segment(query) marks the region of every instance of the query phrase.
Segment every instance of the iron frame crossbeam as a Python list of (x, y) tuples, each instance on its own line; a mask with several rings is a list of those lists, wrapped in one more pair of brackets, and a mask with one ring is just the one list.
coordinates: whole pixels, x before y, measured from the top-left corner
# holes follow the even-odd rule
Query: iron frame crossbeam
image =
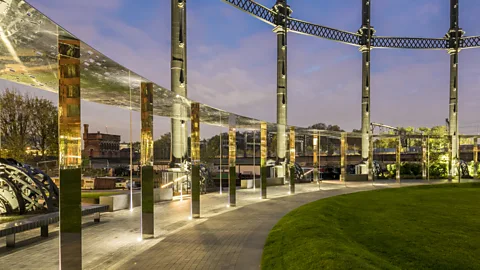
[(471, 36), (469, 37), (465, 37), (461, 38), (459, 47), (463, 49), (480, 48), (480, 36)]
[(222, 0), (222, 1), (227, 3), (257, 18), (258, 19), (263, 21), (273, 26), (276, 26), (275, 22), (275, 18), (277, 14), (277, 13), (273, 11), (273, 10), (262, 5), (251, 0)]
[(394, 37), (376, 36), (372, 38), (372, 47), (374, 48), (411, 49), (417, 49), (440, 50), (444, 50), (448, 49), (448, 39), (444, 38), (433, 38), (399, 37)]
[[(287, 23), (288, 31), (299, 34), (317, 37), (359, 47), (361, 46), (361, 35), (357, 33), (336, 29), (288, 17)], [(450, 49), (449, 43), (447, 38), (400, 37), (374, 36), (370, 39), (372, 40), (371, 48), (409, 49), (438, 50), (446, 50)], [(275, 18), (277, 14), (275, 11), (251, 0), (221, 0), (275, 27)], [(460, 38), (460, 49), (480, 48), (480, 36), (471, 36)]]
[(288, 22), (288, 26), (289, 32), (311, 36), (313, 36), (331, 40), (359, 47), (360, 45), (361, 35), (351, 32), (336, 29), (303, 21), (297, 19), (289, 18)]

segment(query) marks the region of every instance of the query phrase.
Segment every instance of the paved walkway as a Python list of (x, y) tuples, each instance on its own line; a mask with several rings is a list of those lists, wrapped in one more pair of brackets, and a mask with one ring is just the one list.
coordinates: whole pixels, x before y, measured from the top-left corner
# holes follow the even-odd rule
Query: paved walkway
[[(155, 204), (155, 239), (140, 242), (140, 207), (135, 208), (133, 212), (126, 210), (103, 214), (101, 224), (94, 224), (91, 217), (84, 217), (83, 244), (83, 269), (253, 269), (259, 268), (264, 243), (269, 232), (279, 219), (294, 208), (315, 200), (342, 194), (388, 187), (396, 187), (400, 185), (394, 184), (349, 183), (347, 187), (337, 182), (326, 182), (320, 186), (313, 184), (296, 184), (297, 195), (288, 196), (288, 186), (268, 187), (268, 200), (260, 200), (260, 190), (237, 190), (237, 207), (226, 208), (228, 193), (202, 195), (201, 200), (201, 220), (187, 220), (190, 213), (190, 200), (185, 200)], [(17, 235), (18, 247), (12, 250), (6, 249), (3, 238), (0, 244), (0, 264), (3, 269), (58, 269), (58, 226), (51, 226), (52, 237), (45, 239), (39, 239), (39, 229)]]

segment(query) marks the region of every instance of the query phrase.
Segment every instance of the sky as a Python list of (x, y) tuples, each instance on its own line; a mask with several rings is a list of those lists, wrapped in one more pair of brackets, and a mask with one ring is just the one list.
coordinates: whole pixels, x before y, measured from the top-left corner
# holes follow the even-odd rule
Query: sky
[[(276, 121), (276, 37), (269, 25), (219, 0), (187, 1), (188, 98), (231, 112), (272, 122)], [(128, 68), (166, 88), (170, 88), (170, 0), (29, 0), (28, 2), (88, 44)], [(357, 47), (318, 38), (290, 33), (288, 37), (288, 124), (305, 127), (320, 122), (338, 125), (348, 131), (361, 128), (361, 55)], [(448, 114), (449, 84), (449, 56), (446, 51), (373, 49), (371, 59), (371, 121), (394, 126), (429, 126), (444, 125)], [(372, 24), (378, 36), (443, 37), (449, 28), (449, 0), (372, 0)], [(289, 4), (293, 10), (292, 17), (318, 24), (354, 32), (361, 26), (361, 0), (324, 1), (312, 0), (290, 0)], [(480, 132), (479, 108), (480, 94), (478, 88), (480, 81), (480, 49), (462, 50), (459, 60), (459, 126), (462, 133), (475, 134)], [(82, 122), (90, 124), (90, 130), (104, 132), (107, 125), (110, 133), (121, 134), (123, 138), (128, 138), (129, 111), (83, 102)], [(480, 35), (480, 4), (475, 0), (460, 0), (460, 26), (469, 35)], [(170, 130), (169, 121), (164, 118), (155, 118), (155, 138)], [(18, 89), (56, 100), (55, 94), (14, 85)], [(140, 122), (138, 113), (134, 113), (134, 140), (138, 139)], [(207, 137), (222, 130), (218, 127), (203, 129), (202, 137)], [(270, 8), (276, 0), (257, 0)], [(12, 83), (0, 82), (0, 87), (12, 87)]]

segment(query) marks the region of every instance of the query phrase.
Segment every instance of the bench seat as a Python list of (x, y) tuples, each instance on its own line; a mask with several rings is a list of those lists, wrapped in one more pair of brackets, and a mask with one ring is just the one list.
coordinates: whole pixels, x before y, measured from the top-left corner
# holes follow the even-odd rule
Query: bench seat
[[(32, 217), (20, 220), (2, 224), (0, 224), (0, 237), (6, 237), (6, 247), (15, 247), (15, 234), (38, 228), (41, 228), (41, 237), (48, 237), (48, 226), (55, 223), (59, 222), (59, 212), (53, 212)], [(108, 205), (82, 205), (82, 216), (94, 214), (94, 222), (100, 222), (100, 213), (108, 211)]]

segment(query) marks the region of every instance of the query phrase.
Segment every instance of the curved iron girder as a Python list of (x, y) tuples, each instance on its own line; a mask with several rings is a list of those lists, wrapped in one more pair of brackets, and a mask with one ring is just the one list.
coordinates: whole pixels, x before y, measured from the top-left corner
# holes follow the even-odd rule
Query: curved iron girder
[(479, 48), (480, 46), (480, 36), (471, 36), (469, 37), (463, 37), (460, 42), (460, 48), (468, 49), (469, 48)]
[(297, 33), (302, 34), (319, 37), (356, 46), (360, 46), (360, 40), (361, 36), (359, 34), (331, 28), (324, 26), (314, 24), (296, 19), (290, 18), (288, 21), (288, 25), (289, 31)]
[[(349, 32), (311, 23), (303, 21), (297, 19), (289, 18), (287, 24), (289, 31), (301, 34), (314, 36), (356, 46), (360, 46), (360, 42), (361, 36), (357, 33)], [(372, 36), (372, 48), (388, 48), (411, 49), (419, 49), (444, 50), (449, 49), (448, 39), (444, 38), (422, 38), (396, 37)], [(243, 11), (248, 13), (269, 24), (275, 27), (275, 20), (276, 12), (266, 7), (251, 0), (221, 0)], [(461, 38), (460, 48), (476, 48), (480, 47), (480, 36), (474, 36)]]
[(448, 49), (448, 39), (444, 38), (419, 38), (397, 37), (390, 37), (374, 36), (372, 39), (372, 47), (377, 48), (390, 48), (413, 49), (434, 49), (441, 50)]
[(223, 1), (230, 4), (239, 9), (250, 14), (267, 23), (273, 26), (276, 26), (274, 22), (275, 22), (275, 18), (276, 14), (273, 10), (255, 2), (251, 0), (221, 0)]

